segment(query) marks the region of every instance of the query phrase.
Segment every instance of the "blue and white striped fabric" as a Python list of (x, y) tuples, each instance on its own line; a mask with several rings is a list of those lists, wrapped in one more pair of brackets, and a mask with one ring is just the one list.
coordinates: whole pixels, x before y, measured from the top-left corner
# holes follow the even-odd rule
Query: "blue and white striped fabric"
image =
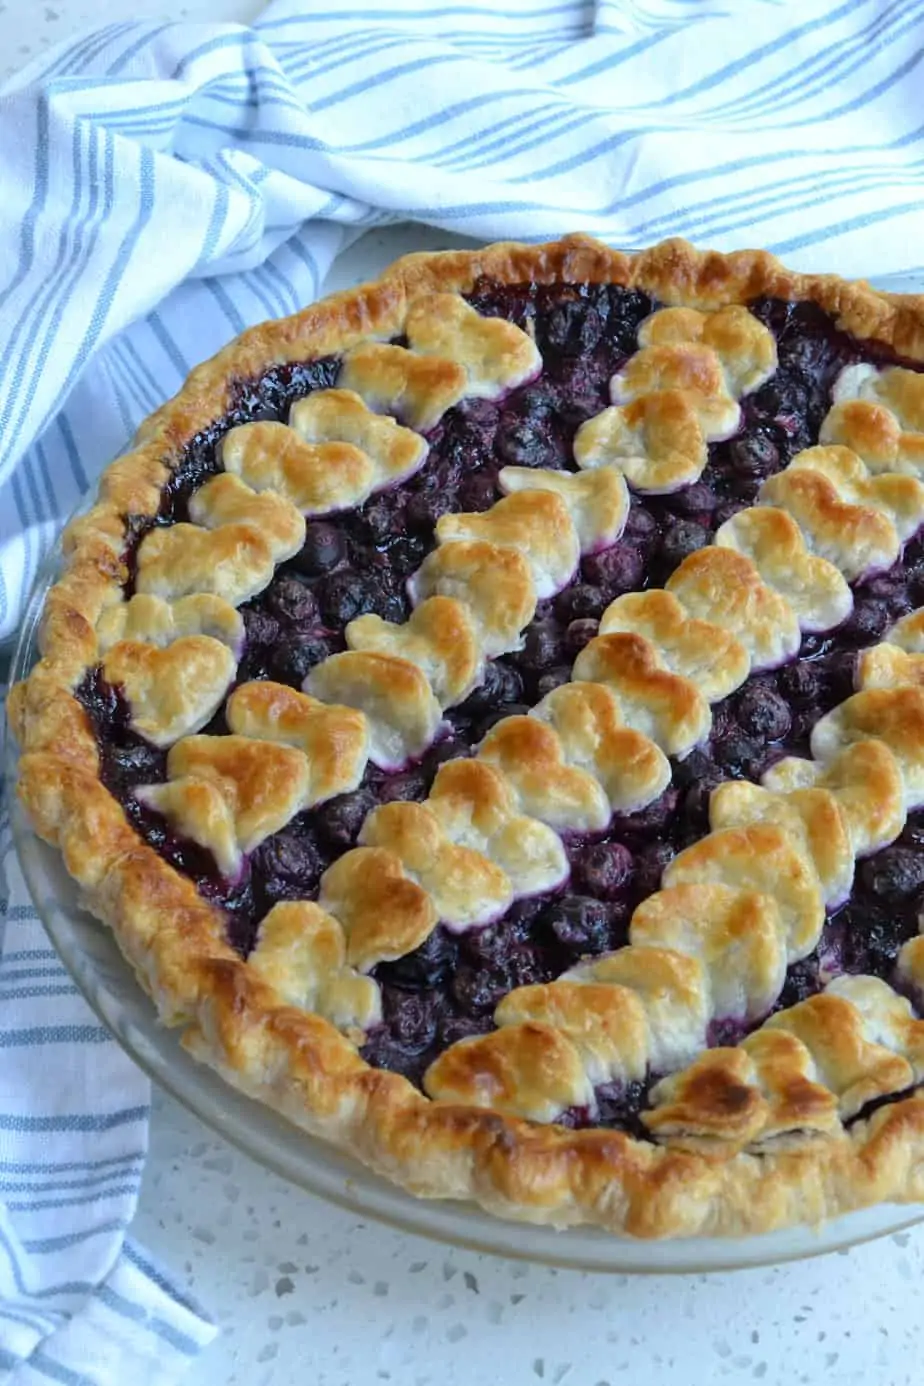
[(7, 814), (0, 813), (0, 1202), (0, 1382), (28, 1386), (58, 1381), (66, 1386), (170, 1386), (216, 1333), (207, 1315), (173, 1286), (167, 1274), (124, 1236), (137, 1202), (147, 1145), (149, 1083), (94, 1018), (58, 960), (31, 904), (12, 849)]
[[(289, 313), (315, 296), (336, 253), (365, 226), (409, 218), (480, 237), (536, 240), (581, 228), (629, 248), (678, 232), (718, 248), (765, 244), (796, 266), (878, 275), (919, 271), (924, 183), (924, 3), (905, 0), (506, 0), (277, 0), (253, 27), (146, 22), (113, 24), (48, 54), (7, 89), (0, 105), (0, 638), (10, 640), (42, 552), (101, 467), (125, 447), (140, 419), (178, 387), (191, 367), (253, 321)], [(0, 1379), (31, 1353), (16, 1382), (166, 1383), (211, 1330), (122, 1237), (134, 1206), (145, 1149), (147, 1086), (91, 1019), (56, 963), (11, 866), (6, 945), (0, 975), (0, 1342)]]
[(123, 448), (140, 418), (179, 386), (190, 367), (254, 320), (287, 313), (314, 297), (332, 258), (359, 226), (406, 217), (477, 236), (539, 239), (582, 228), (629, 248), (678, 232), (715, 247), (766, 244), (795, 265), (858, 274), (909, 272), (919, 267), (924, 193), (924, 5), (914, 0), (569, 0), (458, 0), (278, 0), (255, 26), (117, 23), (57, 51), (24, 74), (0, 105), (0, 267), (0, 450), (0, 640), (10, 637), (40, 554), (97, 470)]

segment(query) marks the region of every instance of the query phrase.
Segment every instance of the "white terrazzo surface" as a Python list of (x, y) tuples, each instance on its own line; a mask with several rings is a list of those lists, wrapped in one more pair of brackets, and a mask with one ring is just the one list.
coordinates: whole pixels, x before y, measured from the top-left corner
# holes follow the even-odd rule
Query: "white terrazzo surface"
[[(190, 1290), (213, 1310), (224, 1334), (187, 1379), (189, 1386), (368, 1386), (378, 1383), (514, 1386), (616, 1386), (704, 1386), (708, 1382), (763, 1382), (768, 1386), (816, 1386), (830, 1380), (850, 1386), (921, 1386), (924, 1324), (917, 1299), (924, 1269), (924, 1228), (853, 1250), (781, 1268), (702, 1276), (636, 1278), (593, 1276), (507, 1262), (445, 1247), (363, 1222), (289, 1187), (251, 1163), (168, 1098), (155, 1097), (150, 1156), (136, 1229), (138, 1236), (182, 1274)], [(117, 0), (0, 0), (0, 79), (77, 27), (156, 13), (158, 7)], [(336, 285), (356, 282), (404, 250), (446, 242), (406, 227), (368, 237), (336, 268)], [(190, 0), (170, 17), (247, 19), (260, 7), (245, 0)]]
[(903, 1233), (862, 1248), (780, 1268), (708, 1276), (660, 1277), (595, 1276), (519, 1264), (448, 1248), (360, 1221), (297, 1191), (259, 1169), (166, 1099), (159, 1099), (152, 1131), (152, 1153), (136, 1232), (183, 1275), (192, 1291), (212, 1306), (224, 1335), (188, 1379), (189, 1386), (371, 1386), (390, 1381), (399, 1386), (618, 1386), (700, 1386), (757, 1381), (767, 1386), (817, 1386), (830, 1380), (846, 1386), (921, 1386), (924, 1331), (917, 1301), (924, 1263), (924, 1232)]
[(178, 5), (168, 5), (162, 0), (80, 0), (0, 0), (0, 83), (52, 45), (80, 30), (138, 18), (165, 17), (175, 20), (248, 22), (264, 7), (260, 0), (190, 0)]

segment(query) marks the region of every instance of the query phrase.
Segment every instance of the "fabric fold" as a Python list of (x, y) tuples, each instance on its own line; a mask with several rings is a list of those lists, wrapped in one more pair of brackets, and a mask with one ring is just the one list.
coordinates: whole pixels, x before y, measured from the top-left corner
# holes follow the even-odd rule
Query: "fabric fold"
[(147, 1148), (151, 1085), (119, 1047), (83, 1000), (51, 945), (31, 901), (12, 844), (7, 805), (0, 816), (0, 1298), (0, 1380), (22, 1385), (51, 1379), (89, 1386), (166, 1386), (177, 1379), (217, 1331), (208, 1315), (173, 1285), (169, 1273), (124, 1236), (136, 1209)]
[(924, 17), (914, 0), (807, 0), (798, 11), (770, 0), (704, 5), (692, 0), (520, 0), (499, 11), (486, 0), (442, 7), (371, 0), (359, 7), (279, 0), (253, 26), (152, 23), (110, 25), (44, 58), (14, 82), (0, 103), (5, 201), (0, 213), (0, 263), (12, 266), (0, 298), (0, 641), (10, 639), (41, 555), (91, 479), (128, 444), (140, 419), (180, 385), (186, 369), (251, 322), (291, 312), (314, 297), (344, 238), (370, 225), (406, 217), (479, 237), (537, 240), (579, 228), (631, 249), (677, 233), (721, 249), (762, 243), (795, 265), (853, 274), (911, 274), (921, 263), (917, 232), (924, 176), (919, 91)]

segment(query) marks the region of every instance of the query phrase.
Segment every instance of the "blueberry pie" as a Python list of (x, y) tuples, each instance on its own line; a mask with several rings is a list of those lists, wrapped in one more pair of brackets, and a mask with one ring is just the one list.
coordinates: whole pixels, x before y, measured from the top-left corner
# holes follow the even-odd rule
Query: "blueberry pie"
[(9, 702), (21, 753), (19, 793), (36, 831), (59, 848), (89, 907), (107, 923), (165, 1021), (230, 1082), (422, 1196), (473, 1198), (496, 1214), (563, 1226), (588, 1222), (638, 1237), (754, 1233), (884, 1200), (924, 1200), (924, 448), (924, 304), (830, 277), (792, 274), (766, 253), (707, 254), (675, 240), (629, 257), (577, 235), (554, 244), (408, 257), (375, 283), (250, 330), (197, 370), (102, 477), (97, 504), (65, 533), (65, 572), (46, 600), (40, 661)]

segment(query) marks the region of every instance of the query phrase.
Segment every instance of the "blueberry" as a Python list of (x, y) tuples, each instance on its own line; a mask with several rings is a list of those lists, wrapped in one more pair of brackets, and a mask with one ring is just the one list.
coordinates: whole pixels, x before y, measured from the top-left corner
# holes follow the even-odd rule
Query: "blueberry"
[(824, 347), (816, 338), (795, 333), (786, 333), (779, 343), (779, 357), (780, 365), (785, 368), (810, 373), (817, 370)]
[(467, 960), (477, 967), (497, 967), (503, 964), (509, 956), (512, 942), (512, 933), (505, 923), (489, 925), (469, 932), (464, 935), (461, 942), (461, 950)]
[(729, 776), (735, 778), (739, 777), (750, 778), (755, 776), (763, 758), (763, 748), (758, 741), (739, 730), (713, 742), (713, 753), (718, 764), (725, 768)]
[(554, 401), (547, 384), (540, 380), (520, 390), (508, 400), (505, 411), (501, 418), (501, 424), (506, 426), (515, 422), (519, 419), (526, 420), (538, 425), (548, 421), (554, 412)]
[(576, 431), (578, 427), (588, 419), (601, 412), (608, 402), (605, 397), (605, 392), (596, 391), (580, 394), (568, 393), (561, 402), (558, 411), (558, 417), (569, 430)]
[(766, 478), (779, 468), (780, 460), (779, 450), (771, 438), (763, 433), (754, 432), (742, 435), (732, 440), (728, 448), (730, 460), (735, 470), (752, 478)]
[(584, 560), (583, 569), (588, 582), (602, 590), (608, 601), (619, 595), (638, 590), (641, 586), (644, 574), (645, 561), (642, 553), (636, 544), (621, 541), (607, 549)]
[(737, 699), (736, 714), (741, 728), (747, 735), (770, 741), (782, 739), (789, 731), (791, 724), (791, 713), (787, 703), (768, 682), (754, 680), (748, 685)]
[(462, 483), (459, 496), (460, 505), (465, 512), (482, 512), (490, 508), (499, 499), (494, 476), (484, 473), (480, 473), (470, 477)]
[(768, 297), (762, 297), (752, 302), (750, 310), (757, 319), (772, 331), (775, 336), (779, 337), (788, 323), (793, 311), (794, 304), (784, 300)]
[(662, 794), (645, 807), (633, 813), (614, 817), (613, 828), (620, 827), (626, 832), (651, 834), (664, 832), (671, 820), (677, 807), (679, 796), (677, 788), (669, 786)]
[(307, 524), (305, 542), (299, 554), (292, 560), (293, 566), (306, 575), (312, 577), (319, 576), (331, 570), (343, 559), (346, 553), (346, 542), (342, 533), (336, 525), (323, 521), (314, 521)]
[(388, 776), (384, 780), (379, 790), (379, 797), (382, 803), (401, 801), (421, 801), (426, 797), (428, 785), (426, 777), (422, 771), (414, 770)]
[[(714, 705), (712, 711), (711, 742), (714, 744), (721, 739), (739, 730), (734, 714), (731, 699), (726, 699)], [(713, 765), (714, 760), (708, 747), (701, 747), (703, 751)]]
[(669, 526), (662, 535), (661, 544), (661, 555), (665, 563), (672, 569), (677, 566), (687, 557), (708, 543), (709, 535), (704, 526), (691, 520), (679, 520)]
[(924, 604), (924, 562), (918, 561), (909, 571), (907, 575), (908, 589), (908, 594), (912, 603), (915, 608)]
[(881, 976), (890, 974), (902, 942), (916, 931), (916, 908), (911, 918), (906, 908), (897, 908), (900, 897), (893, 897), (885, 908), (860, 900), (850, 902), (836, 917), (834, 922), (842, 927), (843, 970), (852, 973), (871, 973)]
[(430, 1047), (436, 1037), (437, 1017), (433, 999), (418, 992), (406, 992), (390, 988), (383, 997), (384, 1020), (393, 1041), (407, 1051), (418, 1053)]
[(532, 285), (502, 286), (487, 277), (480, 277), (468, 297), (473, 307), (483, 316), (502, 316), (522, 327), (526, 321), (533, 319), (535, 314), (535, 291)]
[(354, 570), (346, 570), (329, 576), (320, 584), (319, 591), (321, 613), (325, 622), (329, 627), (340, 629), (361, 614), (377, 609), (383, 598), (383, 586), (371, 578), (360, 577)]
[(856, 653), (851, 651), (843, 651), (829, 654), (824, 661), (829, 707), (843, 701), (855, 691), (855, 678), (858, 658)]
[(924, 884), (924, 855), (909, 847), (893, 845), (865, 860), (861, 867), (861, 877), (864, 885), (875, 895), (887, 901), (900, 901), (918, 891)]
[(401, 1073), (413, 1081), (415, 1078), (413, 1058), (405, 1049), (395, 1045), (387, 1028), (383, 1025), (370, 1033), (360, 1052), (366, 1063), (372, 1068)]
[(462, 1040), (486, 1033), (494, 1027), (490, 1014), (486, 1014), (479, 1017), (469, 1016), (448, 1016), (440, 1022), (439, 1033), (439, 1046), (441, 1050), (450, 1047)]
[(599, 633), (599, 622), (592, 619), (580, 619), (570, 622), (565, 633), (565, 646), (568, 654), (573, 658)]
[(109, 754), (122, 780), (128, 784), (147, 784), (163, 781), (166, 772), (165, 753), (143, 742), (119, 747), (110, 745)]
[(405, 988), (434, 988), (444, 980), (456, 957), (456, 942), (438, 926), (418, 947), (397, 960), (380, 966), (376, 974), (384, 981), (397, 983)]
[(694, 842), (709, 831), (709, 806), (712, 792), (724, 777), (717, 767), (713, 766), (712, 770), (705, 776), (689, 786), (684, 793), (681, 810), (683, 825), (684, 842)]
[(403, 533), (388, 546), (388, 562), (394, 575), (399, 578), (405, 578), (419, 567), (428, 550), (429, 546), (422, 535), (414, 533)]
[(387, 497), (379, 496), (369, 501), (359, 513), (366, 529), (374, 544), (381, 546), (404, 531), (405, 526), (401, 502), (405, 498), (399, 493), (390, 493)]
[(270, 670), (274, 678), (281, 682), (296, 686), (300, 686), (312, 668), (328, 657), (331, 651), (328, 643), (320, 637), (308, 637), (291, 645), (282, 643), (275, 648), (270, 659)]
[(496, 404), (489, 400), (472, 397), (465, 400), (458, 406), (458, 418), (470, 433), (475, 433), (484, 438), (492, 436), (497, 424), (498, 412)]
[(896, 594), (906, 592), (909, 580), (909, 574), (905, 571), (903, 563), (899, 562), (891, 569), (880, 573), (863, 584), (862, 591), (871, 596), (888, 600), (894, 598)]
[(395, 624), (403, 624), (408, 618), (410, 611), (410, 603), (405, 593), (391, 589), (382, 582), (370, 578), (366, 586), (367, 598), (366, 610), (373, 612), (385, 620)]
[(638, 348), (638, 329), (642, 320), (650, 314), (655, 306), (647, 295), (638, 291), (626, 291), (623, 287), (614, 285), (609, 287), (609, 297), (610, 303), (607, 327), (607, 337), (627, 355), (632, 354)]
[(316, 623), (318, 618), (318, 606), (314, 595), (310, 588), (296, 577), (289, 575), (276, 578), (265, 597), (271, 612), (287, 623), (304, 626)]
[(571, 675), (570, 665), (560, 665), (550, 670), (539, 678), (537, 685), (537, 700), (541, 700), (557, 688), (569, 682)]
[(319, 831), (332, 846), (345, 850), (354, 845), (365, 817), (375, 806), (376, 801), (368, 790), (359, 789), (350, 793), (335, 797), (316, 811)]
[(558, 942), (571, 951), (599, 953), (608, 947), (610, 935), (610, 914), (606, 905), (600, 900), (584, 896), (568, 896), (563, 899), (552, 902), (548, 907), (542, 922)]
[(709, 1048), (722, 1047), (735, 1047), (745, 1038), (749, 1028), (745, 1020), (729, 1017), (711, 1020), (707, 1028), (707, 1044)]
[(705, 482), (699, 481), (663, 498), (670, 511), (678, 514), (691, 516), (707, 514), (715, 509), (718, 504), (718, 498), (713, 488)]
[(852, 613), (841, 627), (838, 634), (860, 645), (872, 644), (881, 639), (890, 621), (890, 611), (886, 601), (872, 596), (865, 600), (856, 600)]
[(523, 647), (516, 657), (520, 667), (538, 674), (544, 673), (548, 668), (562, 662), (562, 656), (564, 652), (563, 635), (560, 625), (552, 621), (533, 621), (525, 632)]
[(445, 736), (431, 747), (427, 754), (425, 763), (428, 777), (432, 779), (438, 770), (440, 766), (454, 759), (470, 756), (471, 747), (467, 739), (453, 731), (450, 735)]
[(506, 414), (501, 420), (496, 442), (497, 450), (506, 463), (526, 467), (559, 467), (561, 463), (549, 432), (542, 424), (514, 418), (508, 423)]
[(807, 411), (810, 393), (808, 386), (797, 378), (792, 376), (785, 376), (781, 374), (766, 384), (751, 397), (752, 405), (763, 414), (783, 419), (804, 416)]
[(719, 528), (735, 515), (745, 508), (745, 503), (741, 498), (725, 500), (717, 509), (714, 516), (714, 524), (717, 530)]
[(451, 984), (451, 993), (456, 1003), (464, 1013), (474, 1016), (481, 1016), (491, 1013), (509, 989), (507, 973), (502, 969), (484, 969), (462, 966), (454, 974)]
[(607, 594), (599, 587), (584, 583), (577, 583), (558, 594), (554, 604), (556, 617), (565, 624), (571, 621), (587, 618), (599, 618), (607, 604)]
[(549, 980), (550, 972), (541, 952), (536, 948), (527, 944), (512, 949), (506, 968), (506, 987), (507, 991), (520, 987), (531, 985)]
[(634, 497), (626, 520), (625, 537), (633, 539), (637, 544), (648, 545), (655, 541), (658, 531), (658, 525), (654, 517), (645, 507), (644, 503)]
[(454, 494), (437, 490), (416, 492), (408, 497), (406, 508), (406, 520), (408, 525), (422, 531), (431, 531), (441, 516), (453, 510), (455, 502)]
[(633, 869), (633, 857), (628, 848), (617, 842), (596, 843), (586, 848), (581, 855), (577, 864), (577, 875), (585, 890), (591, 895), (603, 900), (615, 900), (622, 894)]
[(510, 939), (521, 941), (533, 935), (535, 925), (545, 906), (542, 897), (528, 897), (514, 902), (508, 911), (503, 922), (504, 927)]
[(659, 888), (663, 871), (674, 856), (674, 851), (670, 844), (663, 842), (654, 842), (643, 848), (635, 854), (635, 867), (633, 881), (634, 892), (637, 899), (644, 899)]
[[(559, 353), (553, 358), (552, 367), (560, 401), (595, 396), (600, 400), (598, 411), (603, 408), (608, 401), (606, 397), (609, 371), (603, 372), (592, 357), (570, 357)], [(557, 411), (560, 418), (561, 403), (557, 404)]]
[(637, 1117), (641, 1110), (648, 1105), (649, 1083), (637, 1081), (626, 1083), (614, 1083), (601, 1085), (596, 1089), (597, 1105), (597, 1117), (594, 1125), (613, 1127), (618, 1129), (631, 1131), (638, 1135), (644, 1131)]
[(799, 660), (782, 668), (778, 678), (780, 690), (787, 697), (801, 704), (817, 704), (822, 695), (823, 687), (822, 672), (815, 663)]
[(741, 501), (745, 507), (755, 505), (757, 499), (760, 483), (753, 478), (745, 476), (735, 476), (730, 480), (729, 487), (730, 493)]
[(561, 302), (548, 316), (545, 325), (545, 337), (549, 348), (564, 355), (578, 356), (592, 351), (599, 341), (603, 328), (603, 323), (596, 309), (579, 300)]
[[(821, 715), (821, 710), (814, 705), (802, 708), (796, 708), (793, 714), (790, 736), (787, 740), (792, 744), (806, 747), (798, 752), (803, 755), (809, 755), (808, 743), (815, 725)], [(767, 762), (772, 764), (772, 756)]]
[(441, 457), (431, 465), (429, 479), (435, 488), (447, 494), (454, 493), (465, 473), (469, 471), (470, 461), (467, 448), (457, 440), (443, 457)]
[(496, 709), (499, 705), (518, 702), (523, 698), (523, 679), (515, 667), (502, 661), (488, 661), (485, 667), (485, 675), (482, 683), (474, 689), (460, 709), (467, 714), (479, 715)]
[(824, 670), (825, 662), (820, 656), (826, 656), (832, 647), (832, 638), (826, 635), (817, 633), (803, 634), (799, 655), (802, 659), (814, 661), (819, 669)]
[(273, 645), (279, 638), (280, 627), (277, 619), (264, 610), (244, 608), (242, 612), (245, 628), (246, 638), (248, 645)]
[[(265, 878), (268, 893), (274, 896), (290, 894), (286, 887), (297, 886), (300, 892), (308, 895), (315, 887), (325, 865), (316, 843), (310, 835), (296, 832), (290, 829), (279, 832), (268, 839), (254, 852), (253, 867)], [(281, 892), (278, 887), (280, 881), (286, 883)]]
[[(673, 782), (681, 789), (693, 786), (716, 771), (715, 761), (704, 747), (696, 747), (684, 758), (677, 761), (674, 767)], [(724, 711), (723, 707), (716, 707), (714, 711), (714, 721)]]
[(920, 809), (910, 814), (900, 837), (901, 842), (924, 853), (924, 826)]

